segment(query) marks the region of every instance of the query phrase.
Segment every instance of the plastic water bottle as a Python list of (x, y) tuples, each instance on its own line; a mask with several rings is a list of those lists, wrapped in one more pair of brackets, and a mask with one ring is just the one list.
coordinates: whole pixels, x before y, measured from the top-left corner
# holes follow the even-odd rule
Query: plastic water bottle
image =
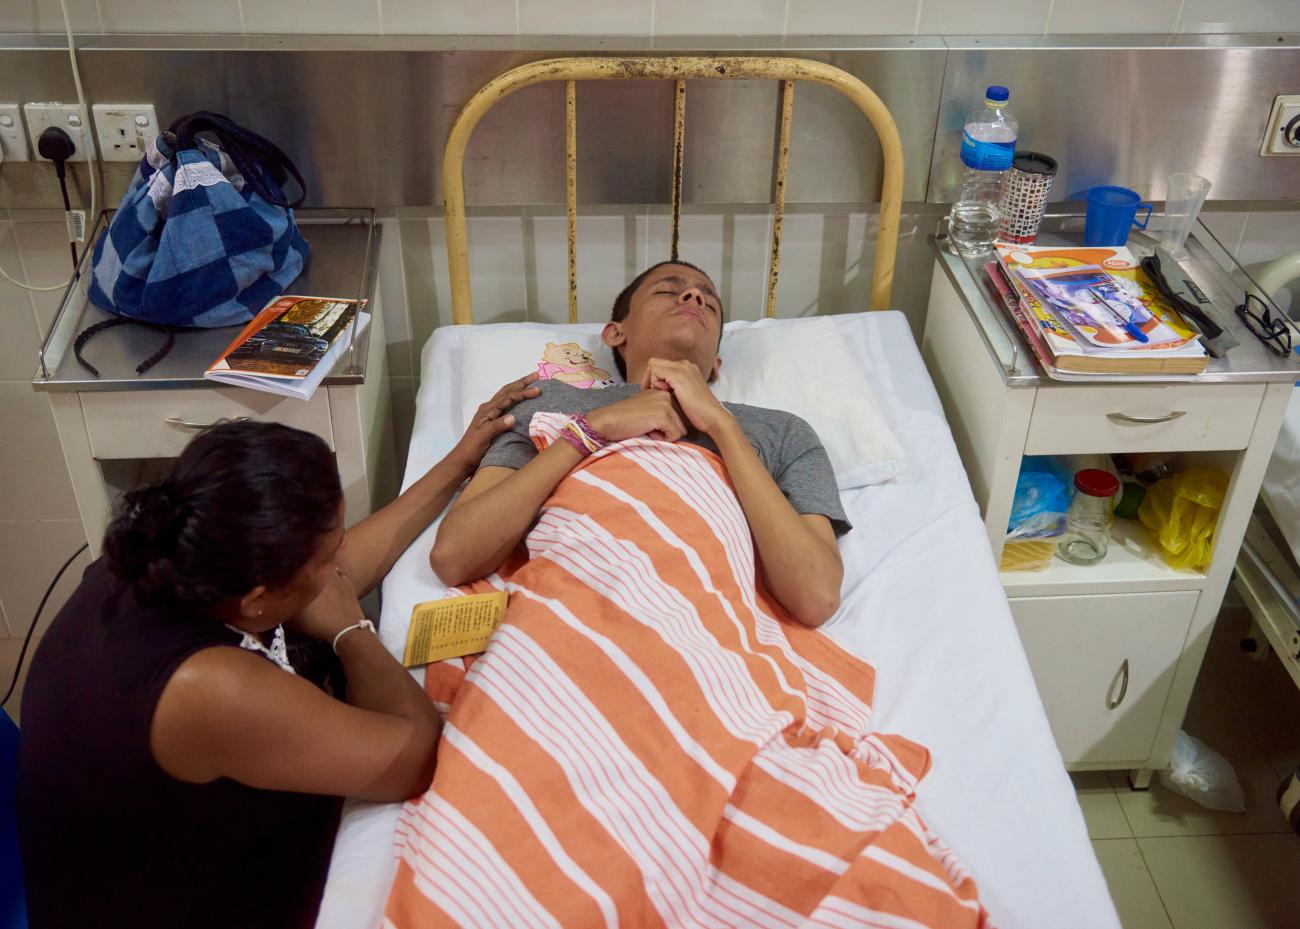
[(969, 114), (965, 122), (961, 146), (961, 158), (965, 167), (960, 194), (950, 213), (950, 240), (957, 253), (966, 258), (989, 252), (996, 237), (1001, 216), (997, 206), (1004, 176), (1012, 164), (1019, 125), (1007, 106), (1009, 91), (1005, 86), (995, 85), (987, 88), (983, 106)]

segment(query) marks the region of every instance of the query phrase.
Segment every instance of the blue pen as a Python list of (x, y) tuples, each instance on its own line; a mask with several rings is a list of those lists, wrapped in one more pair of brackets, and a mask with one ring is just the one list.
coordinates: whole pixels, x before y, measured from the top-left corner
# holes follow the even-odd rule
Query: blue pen
[(1115, 308), (1103, 295), (1093, 288), (1086, 288), (1091, 296), (1110, 311), (1120, 323), (1122, 327), (1132, 338), (1140, 343), (1149, 343), (1149, 338), (1137, 324), (1133, 322), (1131, 315), (1127, 318)]

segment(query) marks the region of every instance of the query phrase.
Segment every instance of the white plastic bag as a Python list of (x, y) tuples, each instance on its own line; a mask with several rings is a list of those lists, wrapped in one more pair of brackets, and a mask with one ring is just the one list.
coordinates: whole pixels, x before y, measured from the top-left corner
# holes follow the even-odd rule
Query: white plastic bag
[(1160, 772), (1161, 782), (1170, 790), (1206, 808), (1219, 811), (1239, 813), (1245, 810), (1244, 794), (1231, 763), (1204, 743), (1180, 730), (1176, 737), (1168, 768)]

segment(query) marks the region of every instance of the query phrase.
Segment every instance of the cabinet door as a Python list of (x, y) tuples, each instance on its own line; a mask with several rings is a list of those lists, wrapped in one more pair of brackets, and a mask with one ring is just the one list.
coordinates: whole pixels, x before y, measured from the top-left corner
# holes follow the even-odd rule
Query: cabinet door
[(1012, 612), (1060, 752), (1067, 764), (1113, 762), (1124, 765), (1147, 758), (1162, 715), (1199, 593), (1192, 591), (1114, 595), (1019, 598), (1010, 600)]

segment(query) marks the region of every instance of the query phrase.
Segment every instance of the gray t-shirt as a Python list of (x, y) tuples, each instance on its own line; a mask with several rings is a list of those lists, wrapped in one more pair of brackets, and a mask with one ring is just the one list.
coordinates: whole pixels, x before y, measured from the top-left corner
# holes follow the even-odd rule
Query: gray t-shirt
[[(830, 520), (837, 537), (852, 529), (841, 504), (833, 471), (827, 453), (813, 429), (802, 418), (787, 412), (738, 404), (726, 403), (772, 477), (798, 514), (822, 514)], [(510, 411), (517, 417), (514, 426), (496, 438), (480, 464), (520, 469), (537, 454), (528, 432), (533, 413), (541, 411), (568, 414), (585, 413), (636, 395), (640, 389), (637, 385), (620, 385), (603, 389), (581, 389), (550, 378), (537, 383), (542, 392), (538, 397), (524, 400)], [(682, 440), (716, 452), (718, 448), (707, 435), (692, 431)]]

